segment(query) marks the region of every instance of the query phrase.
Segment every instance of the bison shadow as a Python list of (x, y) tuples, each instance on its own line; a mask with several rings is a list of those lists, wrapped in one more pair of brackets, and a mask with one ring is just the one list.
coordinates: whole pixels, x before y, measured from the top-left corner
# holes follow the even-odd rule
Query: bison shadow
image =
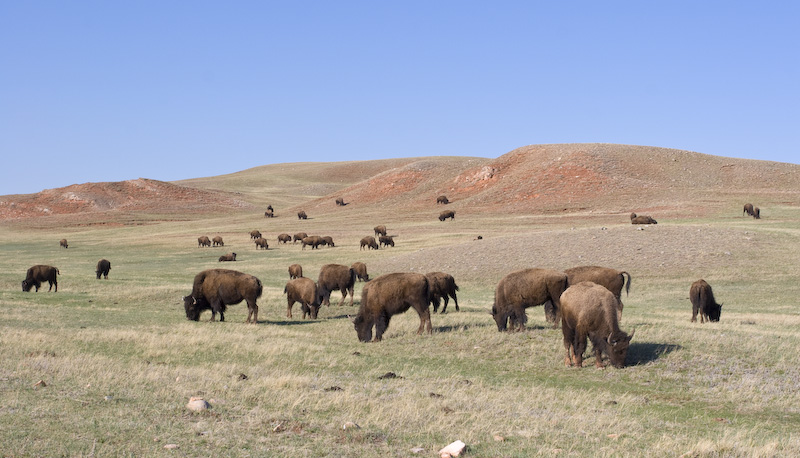
[(632, 342), (628, 350), (627, 357), (627, 365), (631, 366), (648, 364), (657, 360), (661, 357), (674, 351), (681, 350), (682, 346), (675, 344), (640, 342)]
[(459, 325), (449, 325), (434, 327), (433, 331), (438, 333), (453, 332), (466, 331), (472, 328), (476, 328), (497, 327), (492, 323), (488, 323), (484, 324), (483, 323), (479, 324)]
[(273, 325), (284, 326), (303, 325), (316, 323), (321, 320), (315, 320), (311, 319), (313, 320), (295, 321), (288, 320), (276, 321), (267, 320), (263, 321), (258, 322), (260, 325), (261, 323)]

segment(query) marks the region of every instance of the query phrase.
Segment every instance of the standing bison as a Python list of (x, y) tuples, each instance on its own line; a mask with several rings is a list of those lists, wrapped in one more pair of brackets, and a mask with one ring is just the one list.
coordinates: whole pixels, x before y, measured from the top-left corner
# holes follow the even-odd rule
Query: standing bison
[(268, 241), (262, 237), (258, 238), (254, 241), (254, 242), (258, 250), (259, 249), (269, 249)]
[(318, 293), (322, 299), (321, 303), (330, 307), (330, 296), (332, 291), (338, 290), (342, 292), (342, 298), (338, 305), (342, 306), (348, 294), (350, 295), (350, 306), (353, 306), (354, 297), (354, 285), (356, 281), (356, 274), (353, 269), (344, 265), (336, 264), (327, 264), (322, 266), (320, 272), (317, 283)]
[(290, 278), (291, 279), (299, 278), (303, 277), (303, 270), (301, 265), (297, 264), (293, 264), (288, 267), (288, 270)]
[(338, 197), (336, 200), (336, 205), (339, 206), (346, 206), (347, 204), (342, 197)]
[(250, 238), (254, 240), (255, 240), (262, 237), (262, 235), (259, 230), (254, 230), (250, 232)]
[(284, 292), (287, 296), (287, 317), (292, 318), (291, 310), (294, 303), (300, 302), (304, 320), (308, 315), (312, 320), (317, 318), (320, 305), (316, 285), (313, 280), (303, 277), (299, 278), (291, 279), (285, 286)]
[(631, 213), (630, 217), (631, 221), (631, 224), (637, 225), (638, 224), (642, 224), (646, 225), (653, 224), (657, 224), (657, 221), (651, 217), (645, 215), (639, 216), (635, 213)]
[(264, 214), (265, 218), (270, 218), (274, 217), (274, 212), (272, 208), (270, 206), (265, 212)]
[(571, 286), (561, 295), (561, 310), (563, 341), (566, 350), (565, 365), (582, 367), (583, 357), (587, 344), (587, 337), (592, 341), (596, 367), (603, 368), (602, 355), (605, 352), (614, 368), (624, 368), (628, 348), (635, 331), (628, 335), (619, 329), (617, 318), (617, 300), (613, 293), (603, 286), (590, 282), (582, 282)]
[(311, 246), (312, 249), (316, 249), (324, 243), (321, 237), (316, 235), (314, 236), (310, 236), (306, 237), (301, 240), (302, 246), (303, 251), (306, 246)]
[(506, 331), (510, 320), (511, 330), (524, 330), (527, 319), (525, 309), (528, 307), (542, 305), (549, 301), (552, 303), (554, 310), (546, 310), (546, 319), (556, 327), (560, 317), (560, 297), (567, 287), (567, 274), (548, 269), (532, 268), (510, 273), (500, 280), (496, 288), (494, 302), (491, 312), (499, 331)]
[(206, 236), (202, 236), (198, 238), (198, 247), (210, 247), (212, 243), (210, 239)]
[(66, 239), (61, 239), (59, 243), (60, 243), (60, 246), (66, 249), (67, 247), (68, 249), (68, 243)]
[(378, 244), (373, 236), (367, 236), (363, 238), (362, 238), (360, 242), (360, 250), (363, 250), (365, 246), (369, 249), (375, 249), (375, 250), (379, 249), (379, 248)]
[(420, 324), (416, 334), (421, 334), (425, 329), (430, 334), (432, 329), (429, 306), (429, 288), (427, 279), (424, 275), (416, 273), (392, 273), (377, 277), (365, 285), (362, 291), (360, 310), (353, 321), (360, 342), (369, 342), (372, 338), (374, 326), (375, 330), (374, 342), (381, 341), (382, 336), (388, 327), (391, 317), (404, 312), (413, 307), (420, 317)]
[(223, 269), (210, 269), (201, 272), (195, 276), (191, 295), (183, 297), (187, 320), (199, 321), (200, 313), (205, 310), (211, 310), (212, 314), (211, 321), (215, 321), (216, 314), (220, 313), (220, 321), (224, 321), (224, 315), (227, 305), (237, 304), (243, 300), (247, 301), (248, 311), (247, 323), (257, 323), (258, 307), (256, 300), (261, 296), (263, 287), (259, 279), (254, 276), (233, 270)]
[(107, 281), (109, 272), (111, 268), (110, 260), (102, 259), (98, 261), (96, 268), (96, 279), (100, 279), (102, 275)]
[(386, 236), (387, 234), (387, 229), (385, 225), (379, 225), (375, 227), (374, 226), (374, 230), (375, 236)]
[(456, 293), (459, 289), (452, 275), (442, 272), (431, 272), (424, 274), (429, 283), (430, 301), (433, 307), (433, 311), (436, 312), (440, 304), (440, 300), (444, 298), (444, 304), (441, 313), (444, 314), (448, 305), (450, 296), (454, 300), (456, 311), (460, 310), (458, 305)]
[(57, 277), (60, 273), (59, 269), (55, 267), (47, 265), (35, 265), (27, 270), (26, 277), (22, 282), (22, 290), (28, 293), (33, 286), (37, 293), (42, 283), (46, 281), (50, 284), (48, 291), (51, 291), (55, 285), (55, 293), (58, 290)]
[(746, 213), (746, 215), (754, 216), (753, 215), (754, 208), (752, 203), (745, 203), (743, 209), (743, 217)]
[(217, 246), (224, 246), (224, 244), (223, 240), (221, 236), (214, 236), (212, 240), (212, 246), (216, 247)]
[(442, 211), (439, 215), (439, 221), (444, 221), (449, 218), (454, 221), (455, 216), (455, 212), (451, 210), (445, 210), (447, 211)]
[(330, 247), (335, 247), (335, 244), (331, 236), (322, 236), (321, 239), (322, 243), (320, 244), (325, 245), (326, 245)]
[(306, 212), (302, 210), (297, 213), (298, 219), (302, 220), (306, 220), (308, 218)]
[(395, 245), (394, 240), (393, 242), (393, 237), (389, 236), (379, 236), (379, 241), (380, 245), (387, 247), (389, 246), (394, 247)]
[[(631, 281), (631, 277), (629, 273), (609, 268), (597, 266), (579, 266), (564, 271), (568, 278), (568, 285), (571, 285), (586, 281), (590, 281), (605, 287), (613, 293), (618, 301), (618, 320), (621, 319), (623, 304), (621, 300), (621, 292), (624, 286), (626, 288), (626, 296), (629, 292)], [(627, 286), (624, 278), (627, 274)]]
[(690, 288), (690, 297), (693, 312), (691, 322), (696, 322), (697, 315), (700, 314), (701, 322), (710, 321), (716, 322), (720, 320), (722, 304), (718, 304), (715, 300), (711, 286), (703, 279), (693, 282)]
[(234, 252), (220, 256), (217, 262), (229, 262), (236, 261), (236, 256), (238, 255)]
[(758, 207), (754, 207), (753, 214), (754, 219), (760, 219), (760, 208)]
[(436, 203), (439, 204), (449, 204), (449, 202), (448, 198), (444, 195), (441, 195), (437, 197)]
[(354, 262), (350, 267), (355, 271), (358, 281), (369, 281), (369, 276), (367, 272), (367, 267), (365, 263), (361, 262)]
[(290, 241), (292, 241), (292, 238), (289, 234), (285, 233), (281, 233), (283, 234), (279, 234), (277, 238), (280, 244), (281, 243), (287, 243)]
[(301, 243), (304, 238), (308, 237), (308, 234), (304, 232), (300, 232), (293, 235), (293, 244), (297, 242), (295, 241), (301, 241)]

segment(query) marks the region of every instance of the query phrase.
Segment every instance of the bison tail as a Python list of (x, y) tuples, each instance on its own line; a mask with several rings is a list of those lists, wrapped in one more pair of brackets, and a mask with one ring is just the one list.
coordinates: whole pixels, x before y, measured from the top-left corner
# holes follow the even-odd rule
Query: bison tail
[(625, 283), (625, 276), (627, 275), (626, 293), (626, 297), (629, 293), (631, 282), (631, 277), (629, 273), (624, 271), (619, 274), (623, 276), (623, 283)]
[(55, 270), (57, 275), (60, 275), (60, 271), (57, 267)]
[(288, 286), (285, 286), (283, 292), (283, 294), (287, 294), (288, 292)]
[(257, 278), (256, 279), (257, 290), (256, 293), (256, 298), (260, 298), (262, 294), (263, 290), (263, 286), (261, 281)]

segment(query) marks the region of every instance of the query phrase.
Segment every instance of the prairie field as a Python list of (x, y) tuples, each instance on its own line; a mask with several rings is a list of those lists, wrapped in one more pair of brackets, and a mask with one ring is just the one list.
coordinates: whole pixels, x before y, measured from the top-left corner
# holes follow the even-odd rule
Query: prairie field
[[(211, 214), (148, 213), (19, 219), (0, 224), (0, 442), (4, 456), (432, 456), (452, 441), (463, 440), (468, 457), (578, 456), (799, 456), (800, 448), (800, 372), (796, 359), (800, 341), (800, 202), (779, 192), (761, 195), (762, 220), (741, 215), (741, 195), (719, 192), (702, 194), (706, 207), (688, 214), (655, 205), (647, 206), (659, 224), (643, 227), (630, 225), (627, 212), (614, 207), (574, 207), (562, 212), (497, 212), (457, 207), (457, 219), (440, 222), (436, 204), (398, 210), (380, 204), (333, 206), (333, 193), (363, 179), (355, 175), (292, 200), (290, 189), (274, 200), (278, 217), (265, 219), (262, 210), (239, 209)], [(602, 265), (628, 271), (633, 278), (620, 325), (625, 332), (635, 331), (624, 369), (596, 369), (589, 350), (582, 369), (565, 367), (562, 333), (545, 322), (543, 307), (529, 308), (527, 331), (500, 334), (490, 314), (495, 286), (504, 275), (527, 266), (563, 270), (578, 265)], [(316, 320), (302, 320), (298, 303), (287, 319), (284, 289), (290, 264), (301, 263), (305, 276), (316, 279), (322, 264), (366, 262), (371, 278), (398, 271), (445, 271), (457, 279), (459, 312), (451, 301), (445, 314), (433, 314), (431, 335), (417, 335), (418, 315), (412, 310), (393, 318), (382, 342), (360, 344), (350, 319), (357, 312), (363, 282), (356, 283), (355, 306), (338, 305), (341, 295), (335, 292)], [(257, 324), (245, 324), (245, 303), (229, 306), (223, 322), (211, 322), (207, 311), (198, 322), (186, 320), (181, 297), (190, 293), (194, 274), (218, 266), (256, 275), (264, 285)], [(723, 307), (719, 323), (690, 323), (689, 285), (701, 277), (710, 283)], [(58, 292), (21, 292), (26, 269), (37, 263), (59, 267)], [(277, 234), (301, 232), (333, 236), (337, 246), (302, 250), (300, 244), (278, 244)], [(193, 183), (206, 189), (234, 192), (242, 176), (254, 187), (281, 188), (246, 174)], [(397, 246), (373, 251), (359, 250), (359, 240), (384, 223)], [(201, 235), (224, 237), (225, 247), (198, 248), (196, 240)], [(108, 280), (95, 278), (95, 264), (104, 257), (113, 265)], [(257, 250), (248, 235), (256, 228), (269, 240), (270, 250)], [(249, 188), (244, 199), (260, 209), (271, 199)], [(191, 397), (203, 397), (212, 407), (196, 413), (185, 407)], [(310, 219), (300, 222), (292, 212), (311, 201)], [(218, 263), (218, 256), (236, 251), (237, 262)], [(58, 247), (61, 237), (69, 239), (69, 249)], [(306, 186), (305, 176), (290, 183)]]

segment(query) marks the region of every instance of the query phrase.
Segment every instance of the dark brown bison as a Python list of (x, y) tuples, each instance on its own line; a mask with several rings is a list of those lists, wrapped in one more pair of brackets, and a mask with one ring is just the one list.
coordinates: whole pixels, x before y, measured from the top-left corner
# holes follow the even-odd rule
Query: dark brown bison
[(265, 212), (264, 215), (266, 218), (270, 218), (274, 217), (274, 212), (272, 208), (268, 208)]
[(639, 216), (635, 213), (631, 213), (630, 217), (631, 221), (631, 224), (646, 224), (644, 225), (653, 224), (657, 224), (657, 221), (651, 217), (645, 215)]
[(236, 256), (238, 255), (234, 252), (220, 256), (217, 262), (227, 262), (236, 261)]
[(387, 235), (387, 229), (385, 225), (379, 225), (375, 227), (374, 226), (374, 230), (375, 236), (378, 236), (383, 235), (383, 236)]
[(57, 292), (58, 286), (57, 281), (57, 277), (60, 273), (59, 269), (55, 267), (47, 265), (35, 265), (27, 270), (26, 277), (22, 282), (22, 290), (28, 293), (33, 286), (37, 293), (42, 283), (46, 281), (50, 284), (48, 291), (51, 291), (55, 285), (55, 292)]
[(60, 242), (60, 246), (66, 249), (67, 247), (68, 249), (68, 243), (66, 239), (61, 239)]
[(290, 278), (291, 279), (299, 278), (303, 277), (303, 270), (301, 265), (297, 264), (293, 264), (288, 267), (288, 270)]
[(748, 215), (753, 216), (754, 212), (754, 208), (752, 203), (745, 203), (743, 207), (743, 217), (745, 214)]
[(284, 294), (287, 294), (287, 317), (292, 319), (292, 307), (295, 302), (300, 302), (304, 320), (308, 315), (312, 320), (317, 318), (320, 305), (316, 284), (309, 278), (302, 277), (288, 281), (284, 290)]
[(262, 237), (262, 235), (259, 230), (254, 230), (250, 232), (250, 238), (254, 240)]
[(110, 260), (102, 259), (98, 261), (96, 268), (96, 279), (100, 279), (102, 275), (106, 279), (108, 279), (108, 275), (111, 268)]
[(268, 241), (262, 237), (261, 238), (257, 238), (254, 242), (257, 248), (260, 249), (269, 249)]
[(635, 330), (629, 336), (618, 328), (616, 298), (613, 293), (603, 286), (590, 282), (582, 282), (571, 286), (561, 295), (561, 313), (563, 340), (566, 351), (565, 365), (582, 367), (583, 355), (587, 345), (587, 337), (592, 341), (596, 367), (603, 368), (602, 354), (605, 353), (614, 367), (620, 368), (624, 367), (626, 355)]
[(454, 220), (455, 216), (455, 212), (451, 210), (445, 210), (447, 211), (442, 211), (438, 217), (440, 221), (444, 221), (449, 218), (453, 220)]
[(324, 243), (321, 237), (314, 235), (315, 236), (310, 236), (303, 238), (301, 242), (302, 244), (302, 249), (304, 250), (306, 246), (311, 246), (312, 249), (316, 249)]
[(320, 296), (322, 304), (330, 306), (330, 296), (332, 291), (338, 290), (342, 292), (342, 298), (338, 305), (342, 306), (349, 292), (350, 298), (350, 306), (353, 306), (354, 297), (354, 285), (356, 281), (356, 273), (353, 269), (344, 265), (336, 264), (326, 264), (321, 267), (317, 283), (318, 292)]
[(322, 242), (321, 245), (326, 245), (330, 247), (335, 247), (334, 241), (333, 240), (331, 236), (322, 236), (321, 238)]
[(221, 236), (214, 236), (212, 240), (212, 246), (224, 246), (224, 244), (223, 240)]
[(388, 247), (389, 246), (394, 247), (395, 245), (394, 241), (392, 236), (387, 236), (381, 235), (383, 236), (379, 236), (379, 241), (380, 245)]
[(198, 238), (198, 247), (210, 247), (211, 245), (211, 240), (206, 236), (202, 236)]
[(300, 232), (293, 235), (293, 244), (297, 242), (295, 241), (301, 241), (301, 243), (304, 238), (308, 237), (308, 234), (304, 232)]
[(375, 330), (375, 336), (374, 341), (381, 341), (382, 337), (388, 326), (392, 316), (406, 311), (412, 307), (419, 314), (420, 322), (417, 334), (421, 334), (425, 329), (430, 334), (432, 329), (429, 306), (429, 285), (425, 276), (417, 273), (392, 273), (377, 277), (365, 285), (362, 291), (360, 310), (353, 321), (359, 340), (366, 343), (372, 340), (373, 326)]
[(460, 310), (458, 305), (456, 293), (459, 289), (452, 275), (442, 272), (431, 272), (424, 274), (429, 283), (430, 302), (433, 307), (433, 311), (436, 312), (440, 304), (440, 300), (444, 298), (444, 305), (441, 311), (442, 314), (446, 313), (446, 309), (448, 305), (450, 296), (454, 300), (456, 311)]
[(699, 311), (702, 324), (706, 321), (712, 321), (716, 322), (720, 320), (722, 304), (718, 304), (715, 300), (711, 286), (703, 279), (693, 282), (690, 288), (690, 297), (693, 312), (691, 322), (695, 322)]
[(436, 203), (439, 204), (449, 204), (449, 202), (448, 198), (444, 195), (441, 195), (437, 197)]
[(297, 213), (298, 219), (305, 220), (308, 218), (306, 212), (302, 210)]
[(753, 214), (754, 219), (760, 219), (760, 208), (758, 207), (754, 207)]
[(363, 250), (365, 246), (369, 249), (375, 249), (375, 250), (379, 249), (379, 247), (374, 237), (372, 236), (367, 236), (363, 238), (362, 238), (360, 242), (360, 250)]
[(254, 276), (233, 270), (223, 269), (210, 269), (201, 272), (195, 276), (191, 295), (183, 297), (187, 320), (198, 321), (202, 311), (211, 310), (212, 314), (211, 321), (215, 321), (216, 312), (220, 314), (220, 321), (224, 321), (224, 315), (227, 305), (237, 304), (243, 300), (247, 301), (248, 311), (247, 323), (257, 323), (258, 307), (256, 300), (261, 296), (263, 287), (259, 279)]
[(367, 272), (367, 267), (365, 263), (361, 262), (354, 262), (350, 267), (355, 271), (358, 281), (369, 281), (369, 276)]
[(511, 330), (524, 330), (527, 319), (525, 308), (533, 306), (538, 306), (550, 301), (553, 306), (553, 310), (546, 309), (546, 319), (556, 327), (560, 317), (560, 299), (561, 295), (567, 287), (567, 274), (548, 269), (531, 268), (510, 273), (500, 280), (496, 288), (494, 302), (491, 312), (496, 323), (499, 331), (506, 331), (510, 320)]
[(336, 205), (339, 206), (345, 206), (348, 204), (346, 203), (345, 203), (343, 198), (341, 197), (340, 197), (336, 199)]
[[(624, 271), (598, 266), (579, 266), (564, 271), (568, 278), (568, 285), (571, 285), (586, 281), (590, 281), (605, 287), (611, 291), (618, 300), (618, 320), (621, 320), (622, 311), (624, 306), (621, 300), (621, 292), (624, 286), (627, 294), (629, 293), (631, 278), (630, 274)], [(627, 274), (627, 286), (624, 278)]]
[(277, 238), (280, 243), (287, 243), (290, 241), (292, 241), (292, 237), (288, 234), (284, 233), (280, 234), (279, 234)]

